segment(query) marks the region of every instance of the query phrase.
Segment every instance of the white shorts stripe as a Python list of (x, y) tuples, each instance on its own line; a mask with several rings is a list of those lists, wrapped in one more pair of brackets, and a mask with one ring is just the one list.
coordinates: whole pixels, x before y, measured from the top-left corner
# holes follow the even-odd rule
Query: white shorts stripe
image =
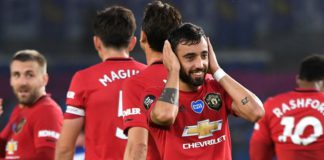
[(68, 113), (80, 116), (85, 116), (85, 114), (84, 110), (73, 106), (67, 106), (66, 113)]

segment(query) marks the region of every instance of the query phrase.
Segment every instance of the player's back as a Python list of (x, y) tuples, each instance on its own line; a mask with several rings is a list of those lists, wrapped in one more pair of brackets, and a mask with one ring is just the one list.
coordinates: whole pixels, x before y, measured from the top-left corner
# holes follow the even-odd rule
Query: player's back
[(122, 101), (123, 95), (122, 90), (122, 85), (125, 79), (135, 75), (145, 68), (146, 66), (130, 58), (112, 58), (103, 62), (78, 72), (74, 76), (68, 94), (67, 105), (69, 105), (82, 108), (85, 113), (85, 131), (86, 159), (122, 159), (127, 137), (123, 134), (122, 125)]
[(296, 90), (273, 97), (266, 101), (264, 105), (265, 106), (266, 114), (265, 121), (266, 119), (270, 131), (272, 141), (274, 142), (276, 154), (279, 160), (298, 159), (316, 160), (324, 157), (324, 138), (323, 134), (324, 118), (324, 93), (314, 90), (296, 89)]
[(168, 73), (162, 62), (159, 61), (152, 64), (140, 73), (136, 75), (125, 81), (123, 88), (125, 92), (125, 99), (123, 100), (124, 104), (123, 103), (124, 109), (124, 126), (127, 130), (132, 127), (140, 127), (145, 128), (150, 131), (148, 145), (147, 159), (158, 160), (160, 159), (160, 155), (157, 150), (156, 145), (151, 134), (151, 128), (148, 123), (148, 112), (151, 108), (153, 101), (159, 97), (149, 94), (149, 92), (153, 89), (159, 90), (164, 87), (167, 77), (167, 73)]

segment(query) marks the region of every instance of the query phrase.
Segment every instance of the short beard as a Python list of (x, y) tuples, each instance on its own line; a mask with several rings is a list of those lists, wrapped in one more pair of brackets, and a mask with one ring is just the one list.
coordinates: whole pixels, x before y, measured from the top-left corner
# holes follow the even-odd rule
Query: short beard
[[(190, 77), (190, 71), (188, 76), (182, 68), (181, 66), (180, 73), (180, 79), (184, 82), (194, 86), (197, 87), (201, 86), (203, 83), (204, 85), (205, 77), (204, 75), (202, 78), (198, 78), (194, 79)], [(206, 76), (206, 71), (204, 71), (204, 72)]]
[(38, 97), (37, 93), (34, 92), (30, 94), (30, 96), (23, 99), (18, 96), (18, 93), (14, 93), (16, 94), (17, 101), (18, 99), (19, 104), (21, 104), (25, 106), (32, 106), (37, 100), (39, 96)]

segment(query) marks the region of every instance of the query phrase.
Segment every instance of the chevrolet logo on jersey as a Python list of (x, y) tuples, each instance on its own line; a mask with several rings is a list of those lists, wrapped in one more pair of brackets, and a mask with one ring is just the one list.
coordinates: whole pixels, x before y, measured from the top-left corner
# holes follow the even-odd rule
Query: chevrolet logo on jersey
[(200, 139), (212, 136), (215, 131), (221, 130), (222, 124), (222, 120), (215, 121), (211, 122), (209, 122), (209, 119), (205, 119), (207, 120), (199, 121), (198, 121), (197, 125), (187, 126), (185, 127), (182, 135), (183, 137), (194, 136), (198, 136), (199, 140)]

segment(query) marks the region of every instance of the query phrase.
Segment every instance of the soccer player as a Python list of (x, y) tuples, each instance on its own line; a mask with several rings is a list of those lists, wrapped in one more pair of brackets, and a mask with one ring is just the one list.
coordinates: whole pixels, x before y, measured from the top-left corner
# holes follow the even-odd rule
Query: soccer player
[(151, 102), (156, 98), (149, 95), (142, 97), (146, 91), (156, 87), (163, 87), (167, 78), (168, 73), (162, 62), (162, 51), (164, 43), (171, 31), (181, 24), (181, 15), (175, 8), (167, 3), (163, 3), (160, 1), (156, 1), (148, 4), (146, 7), (143, 18), (141, 35), (140, 44), (146, 55), (147, 62), (149, 66), (141, 73), (125, 81), (123, 86), (124, 96), (123, 102), (124, 110), (124, 118), (125, 132), (128, 133), (128, 140), (124, 158), (125, 160), (134, 159), (146, 159), (146, 154), (148, 159), (158, 160), (160, 156), (157, 152), (156, 146), (149, 132), (150, 128), (147, 122), (147, 109), (150, 109)]
[(324, 119), (324, 56), (314, 55), (305, 58), (301, 64), (298, 76), (296, 78), (297, 87), (292, 91), (284, 93), (268, 98), (264, 104), (266, 114), (262, 119), (255, 124), (255, 129), (250, 141), (250, 156), (251, 160), (271, 160), (276, 156), (278, 160), (294, 160), (298, 159), (303, 160), (316, 160), (323, 159), (324, 155), (324, 135), (323, 135)]
[[(34, 50), (21, 50), (16, 53), (11, 60), (10, 69), (10, 83), (14, 93), (18, 100), (18, 104), (14, 109), (7, 124), (0, 134), (0, 157), (7, 159), (19, 159), (48, 160), (53, 160), (54, 158), (55, 143), (59, 137), (63, 119), (63, 113), (58, 105), (50, 96), (46, 94), (45, 87), (48, 82), (47, 66), (45, 56)], [(0, 106), (2, 106), (2, 102), (0, 102)]]
[[(236, 81), (223, 71), (218, 63), (210, 41), (206, 37), (202, 28), (190, 23), (186, 23), (171, 32), (169, 39), (165, 43), (163, 51), (163, 62), (169, 72), (173, 72), (168, 78), (165, 88), (152, 90), (146, 94), (159, 97), (155, 105), (150, 112), (150, 117), (149, 121), (157, 125), (158, 130), (152, 133), (163, 159), (191, 159), (226, 160), (231, 159), (231, 141), (228, 120), (228, 115), (233, 114), (252, 122), (256, 121), (262, 117), (264, 113), (263, 106), (260, 100), (250, 91)], [(213, 78), (205, 76), (208, 72), (213, 74)]]
[(118, 6), (113, 6), (100, 11), (97, 15), (94, 24), (94, 35), (93, 39), (95, 48), (103, 62), (97, 64), (83, 70), (76, 72), (71, 82), (66, 101), (67, 108), (60, 138), (57, 145), (56, 156), (56, 160), (68, 160), (72, 159), (74, 152), (76, 139), (83, 126), (85, 127), (85, 159), (95, 160), (108, 159), (122, 159), (126, 144), (127, 137), (123, 134), (122, 105), (123, 93), (121, 87), (124, 80), (138, 73), (146, 66), (138, 62), (129, 57), (129, 52), (134, 48), (136, 41), (134, 34), (136, 26), (135, 19), (132, 11), (126, 8)]

